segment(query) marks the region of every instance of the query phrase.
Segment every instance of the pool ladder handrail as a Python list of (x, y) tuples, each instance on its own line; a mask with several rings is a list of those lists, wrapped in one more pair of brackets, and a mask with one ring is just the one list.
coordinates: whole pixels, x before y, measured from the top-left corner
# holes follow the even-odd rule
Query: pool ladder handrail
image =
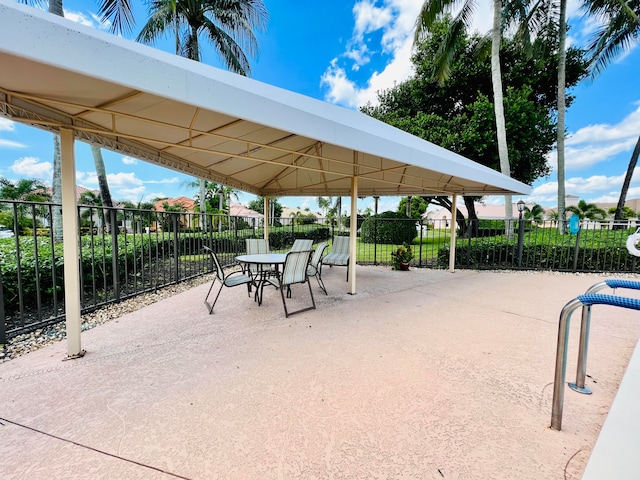
[(571, 315), (578, 307), (583, 306), (577, 369), (575, 383), (569, 383), (569, 387), (580, 393), (591, 394), (591, 390), (585, 386), (586, 368), (591, 312), (591, 306), (595, 304), (603, 304), (640, 310), (640, 300), (594, 293), (605, 288), (624, 288), (640, 290), (640, 282), (620, 279), (610, 279), (592, 285), (585, 293), (570, 301), (563, 307), (560, 316), (558, 332), (558, 337), (552, 406), (551, 428), (555, 430), (561, 430), (563, 404), (564, 398), (564, 385), (565, 381), (569, 325)]

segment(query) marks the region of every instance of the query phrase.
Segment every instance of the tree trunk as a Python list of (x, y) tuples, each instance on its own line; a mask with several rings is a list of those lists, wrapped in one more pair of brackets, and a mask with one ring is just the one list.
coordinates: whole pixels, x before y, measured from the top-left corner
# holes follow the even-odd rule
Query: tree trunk
[(53, 141), (54, 153), (53, 170), (52, 193), (52, 201), (55, 205), (52, 211), (51, 227), (53, 234), (54, 242), (58, 243), (63, 241), (62, 211), (62, 197), (61, 164), (60, 138), (58, 134), (53, 134)]
[(566, 218), (565, 207), (565, 158), (564, 154), (565, 126), (565, 119), (566, 101), (565, 97), (566, 71), (566, 53), (565, 49), (567, 28), (566, 21), (567, 0), (561, 0), (560, 5), (558, 57), (558, 88), (557, 109), (558, 113), (557, 136), (557, 170), (558, 192), (558, 229), (561, 234), (565, 234), (565, 222)]
[[(620, 222), (624, 220), (623, 215), (623, 210), (626, 202), (626, 198), (632, 177), (637, 164), (640, 153), (640, 137), (639, 137), (632, 154), (621, 190), (614, 217), (614, 222)], [(623, 225), (614, 225), (614, 229), (618, 229), (623, 228)]]
[(467, 230), (461, 230), (466, 238), (472, 238), (477, 237), (479, 229), (479, 220), (475, 209), (475, 205), (474, 201), (476, 197), (464, 196), (463, 198), (468, 214), (467, 216), (468, 224)]
[[(113, 207), (113, 204), (107, 180), (106, 171), (103, 158), (100, 147), (92, 144), (91, 149), (93, 155), (95, 168), (98, 181), (102, 205), (106, 207)], [(111, 216), (109, 211), (107, 211), (105, 222), (108, 231), (112, 233), (113, 232), (111, 224)]]
[(206, 196), (205, 179), (199, 179), (199, 189), (200, 203), (200, 207), (202, 226), (202, 231), (205, 232), (207, 231), (206, 218), (206, 201), (205, 194)]
[[(501, 25), (502, 0), (494, 0), (494, 7), (492, 33), (491, 66), (491, 72), (494, 101), (494, 106), (496, 121), (496, 126), (498, 149), (501, 173), (510, 177), (511, 175), (508, 151), (504, 109), (503, 91), (501, 74), (500, 59)], [(505, 204), (506, 230), (508, 238), (512, 233), (511, 222), (513, 218), (512, 199), (512, 195), (505, 195)]]
[(63, 0), (49, 0), (49, 13), (63, 17), (64, 17), (63, 10)]
[[(53, 176), (52, 185), (52, 202), (57, 205), (62, 205), (61, 164), (60, 139), (58, 134), (54, 134), (53, 142), (54, 146)], [(63, 239), (62, 216), (61, 206), (55, 206), (52, 213), (51, 224), (54, 242), (61, 242)], [(49, 13), (63, 17), (62, 0), (49, 0)]]

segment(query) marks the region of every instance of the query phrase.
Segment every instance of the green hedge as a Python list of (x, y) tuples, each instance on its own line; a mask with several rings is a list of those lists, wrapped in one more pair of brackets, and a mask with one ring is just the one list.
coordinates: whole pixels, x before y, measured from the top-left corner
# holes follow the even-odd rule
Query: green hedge
[[(18, 275), (16, 239), (0, 239), (0, 270), (2, 274), (4, 308), (10, 313), (19, 309), (19, 277), (22, 285), (22, 298), (25, 305), (35, 305), (38, 300), (38, 290), (43, 303), (51, 301), (55, 292), (59, 300), (63, 300), (64, 288), (64, 259), (62, 242), (52, 247), (49, 237), (20, 236), (18, 240), (20, 249), (20, 271)], [(218, 253), (235, 254), (245, 252), (245, 237), (254, 234), (252, 230), (208, 234), (202, 233), (179, 233), (169, 232), (147, 235), (118, 235), (118, 257), (116, 262), (121, 281), (125, 280), (125, 272), (149, 271), (148, 263), (177, 254), (182, 255), (202, 252), (202, 245), (209, 245)], [(81, 280), (88, 294), (92, 294), (93, 286), (104, 291), (95, 293), (100, 297), (106, 297), (114, 281), (113, 244), (111, 235), (81, 236)], [(330, 231), (328, 227), (308, 228), (295, 232), (288, 231), (282, 227), (281, 231), (270, 231), (270, 243), (273, 250), (288, 249), (296, 238), (312, 239), (316, 243), (329, 239)]]
[(360, 238), (363, 243), (392, 244), (397, 245), (401, 245), (405, 242), (411, 244), (417, 235), (416, 224), (416, 220), (408, 217), (403, 213), (387, 211), (380, 214), (369, 217), (363, 221), (360, 230)]
[[(482, 269), (499, 268), (511, 268), (517, 266), (517, 241), (508, 242), (503, 239), (485, 240), (481, 242), (474, 242), (470, 244), (464, 239), (457, 242), (455, 261), (457, 266)], [(636, 271), (636, 258), (630, 255), (625, 246), (617, 244), (585, 244), (581, 242), (577, 258), (577, 270), (584, 271), (604, 272), (611, 271)], [(554, 245), (523, 244), (521, 268), (540, 270), (572, 271), (574, 267), (574, 262), (576, 250), (575, 242), (567, 241)], [(438, 265), (442, 267), (449, 267), (449, 245), (442, 245), (438, 252)]]

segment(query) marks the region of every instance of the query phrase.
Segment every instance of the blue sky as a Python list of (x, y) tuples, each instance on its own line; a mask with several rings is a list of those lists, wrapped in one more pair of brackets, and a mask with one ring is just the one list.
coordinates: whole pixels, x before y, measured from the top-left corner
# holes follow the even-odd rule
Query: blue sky
[[(311, 2), (295, 2), (276, 0), (264, 0), (270, 17), (266, 31), (259, 34), (260, 55), (251, 61), (254, 79), (349, 108), (356, 108), (368, 101), (375, 102), (377, 92), (411, 76), (410, 56), (414, 22), (421, 2), (417, 0), (378, 0)], [(567, 113), (566, 168), (566, 192), (591, 202), (616, 202), (629, 159), (640, 132), (640, 91), (637, 87), (640, 76), (640, 49), (634, 48), (615, 62), (595, 80), (586, 80), (571, 92), (577, 98)], [(187, 185), (194, 178), (103, 150), (112, 195), (116, 200), (144, 201), (159, 197), (194, 196), (196, 189)], [(52, 134), (14, 123), (0, 116), (0, 175), (9, 179), (38, 178), (50, 184), (53, 152)], [(534, 182), (532, 195), (523, 199), (549, 207), (556, 206), (557, 188), (555, 169), (556, 155), (553, 151), (549, 158), (553, 170), (552, 175)], [(65, 17), (103, 30), (95, 18), (98, 2), (64, 0)], [(593, 30), (593, 22), (582, 19), (578, 2), (569, 2), (570, 43), (584, 46)], [(92, 157), (88, 145), (76, 142), (77, 184), (97, 189)], [(477, 31), (484, 32), (489, 29), (491, 20), (490, 1), (480, 0), (475, 17)], [(317, 209), (315, 197), (293, 197), (279, 199), (284, 206)], [(143, 2), (135, 1), (136, 33), (147, 18)], [(627, 198), (640, 198), (640, 179), (635, 175)], [(380, 211), (397, 208), (398, 198), (381, 199)], [(220, 67), (214, 51), (204, 50), (203, 62)], [(358, 208), (372, 207), (373, 199), (359, 200)], [(485, 203), (503, 203), (503, 197), (485, 197)], [(154, 46), (171, 51), (170, 43), (162, 42)], [(240, 202), (245, 203), (255, 197), (241, 193)], [(343, 200), (344, 208), (349, 208), (348, 198)]]

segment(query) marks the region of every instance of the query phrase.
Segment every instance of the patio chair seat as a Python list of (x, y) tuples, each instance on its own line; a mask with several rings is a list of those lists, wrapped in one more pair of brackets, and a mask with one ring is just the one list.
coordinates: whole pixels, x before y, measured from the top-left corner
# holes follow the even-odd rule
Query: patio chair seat
[(334, 238), (331, 252), (322, 259), (322, 264), (331, 266), (347, 266), (347, 280), (348, 282), (349, 261), (350, 257), (349, 248), (349, 237), (343, 236), (336, 236)]

